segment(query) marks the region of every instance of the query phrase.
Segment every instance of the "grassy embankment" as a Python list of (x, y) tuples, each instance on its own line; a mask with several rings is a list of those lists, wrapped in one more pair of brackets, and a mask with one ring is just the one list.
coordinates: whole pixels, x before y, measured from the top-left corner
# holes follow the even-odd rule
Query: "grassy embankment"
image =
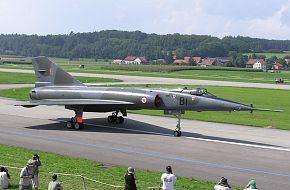
[[(124, 186), (123, 177), (127, 167), (117, 166), (103, 167), (107, 165), (93, 161), (77, 158), (63, 156), (55, 154), (32, 150), (22, 148), (0, 145), (0, 165), (16, 167), (17, 168), (23, 168), (28, 160), (33, 154), (37, 153), (40, 155), (43, 166), (40, 167), (40, 189), (46, 189), (52, 174), (48, 172), (82, 175), (91, 179), (118, 186)], [(175, 186), (176, 190), (209, 190), (213, 188), (214, 184), (215, 183), (197, 179), (179, 176)], [(137, 168), (136, 173), (138, 180), (137, 184), (139, 190), (148, 190), (148, 187), (157, 187), (160, 183), (161, 172), (153, 172), (142, 170)], [(58, 175), (58, 179), (62, 182), (65, 190), (78, 190), (82, 189), (82, 178), (78, 177), (70, 176)], [(104, 185), (87, 180), (86, 181), (86, 186), (87, 190), (111, 190), (124, 189), (122, 188), (116, 188)], [(18, 190), (19, 177), (20, 169), (9, 168), (9, 172), (11, 176), (11, 183), (12, 187), (9, 189)], [(233, 190), (241, 190), (242, 188), (238, 187), (234, 187)]]
[(279, 53), (267, 53), (269, 52), (263, 53), (258, 53), (253, 52), (249, 53), (245, 53), (243, 54), (249, 56), (253, 54), (260, 55), (264, 55), (267, 57), (265, 58), (270, 58), (274, 56), (276, 56), (278, 58), (283, 58), (288, 55), (289, 57), (290, 55), (290, 53), (289, 52)]
[[(69, 61), (68, 59), (56, 58), (52, 58), (60, 67), (67, 71), (72, 72), (92, 73), (105, 74), (125, 75), (138, 76), (147, 76), (156, 77), (175, 78), (196, 79), (209, 80), (228, 81), (245, 82), (268, 83), (273, 84), (276, 78), (283, 78), (286, 84), (290, 84), (290, 71), (282, 71), (279, 73), (257, 72), (238, 71), (226, 70), (187, 70), (192, 68), (191, 67), (185, 66), (176, 70), (176, 66), (169, 66), (165, 65), (161, 66), (141, 66), (146, 69), (140, 69), (139, 66), (134, 65), (124, 66), (122, 70), (120, 69), (116, 70), (116, 65), (110, 64), (107, 62), (102, 61), (94, 62), (93, 60), (89, 60)], [(32, 65), (0, 65), (0, 68), (30, 69), (32, 70)], [(78, 66), (82, 64), (86, 65), (84, 69), (80, 69)]]
[[(0, 84), (34, 84), (35, 82), (35, 74), (17, 73), (0, 72)], [(85, 77), (84, 77), (75, 77), (79, 80), (84, 83), (89, 83), (106, 82), (121, 82), (121, 80), (106, 78)]]
[[(216, 122), (237, 124), (255, 126), (269, 128), (274, 128), (285, 129), (290, 130), (290, 126), (289, 125), (290, 121), (289, 112), (290, 106), (289, 91), (285, 90), (260, 89), (252, 88), (224, 87), (217, 87), (207, 86), (208, 91), (216, 95), (216, 96), (224, 98), (250, 105), (252, 103), (255, 107), (277, 109), (281, 109), (285, 112), (264, 112), (254, 111), (253, 115), (248, 112), (193, 112), (187, 111), (183, 118), (196, 120)], [(0, 96), (14, 98), (18, 100), (27, 100), (30, 98), (28, 96), (29, 88), (22, 88), (24, 89), (4, 90), (0, 91)], [(163, 112), (154, 110), (142, 110), (138, 111), (132, 112), (134, 113), (163, 116)], [(155, 88), (159, 87), (170, 88), (176, 87), (178, 86), (166, 85), (150, 85), (150, 87)], [(130, 85), (130, 87), (141, 87), (145, 88), (145, 86), (137, 85)], [(187, 86), (191, 88), (195, 88), (197, 86)]]

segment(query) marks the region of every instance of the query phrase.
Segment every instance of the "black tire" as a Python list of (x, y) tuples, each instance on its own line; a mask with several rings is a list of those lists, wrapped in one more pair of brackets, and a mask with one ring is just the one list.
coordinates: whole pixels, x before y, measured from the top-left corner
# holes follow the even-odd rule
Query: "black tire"
[(124, 123), (124, 118), (121, 116), (117, 117), (116, 118), (116, 122), (117, 124), (121, 124)]
[(173, 134), (175, 137), (179, 137), (179, 131), (176, 131), (176, 129), (173, 133)]
[(81, 123), (76, 123), (75, 122), (74, 127), (76, 130), (80, 130), (81, 128)]
[(114, 123), (116, 121), (116, 117), (110, 116), (109, 115), (107, 119), (108, 123)]
[(69, 129), (73, 128), (74, 126), (73, 122), (71, 121), (67, 121), (66, 123), (66, 127)]

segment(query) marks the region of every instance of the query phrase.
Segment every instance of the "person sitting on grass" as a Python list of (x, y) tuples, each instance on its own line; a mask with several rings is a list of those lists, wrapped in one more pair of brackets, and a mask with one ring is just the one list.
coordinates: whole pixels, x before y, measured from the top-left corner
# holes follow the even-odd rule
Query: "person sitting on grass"
[(6, 189), (10, 187), (10, 183), (9, 182), (10, 176), (8, 172), (8, 169), (4, 168), (6, 167), (1, 167), (0, 174), (0, 189)]
[(60, 182), (57, 181), (57, 175), (55, 174), (53, 175), (52, 176), (52, 180), (49, 184), (48, 186), (48, 190), (63, 190), (63, 187), (62, 187)]
[(224, 177), (222, 177), (218, 183), (218, 185), (217, 183), (214, 187), (214, 190), (231, 190), (231, 187), (228, 183), (226, 178)]
[(256, 187), (256, 182), (253, 178), (252, 180), (250, 180), (248, 184), (246, 186), (244, 190), (258, 190), (257, 185)]

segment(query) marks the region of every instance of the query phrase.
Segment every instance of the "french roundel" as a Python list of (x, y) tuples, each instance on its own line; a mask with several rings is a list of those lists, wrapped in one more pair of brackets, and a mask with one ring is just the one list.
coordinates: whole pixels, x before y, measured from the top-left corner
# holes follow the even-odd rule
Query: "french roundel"
[(143, 97), (142, 96), (141, 101), (143, 104), (147, 103), (147, 98), (145, 97)]

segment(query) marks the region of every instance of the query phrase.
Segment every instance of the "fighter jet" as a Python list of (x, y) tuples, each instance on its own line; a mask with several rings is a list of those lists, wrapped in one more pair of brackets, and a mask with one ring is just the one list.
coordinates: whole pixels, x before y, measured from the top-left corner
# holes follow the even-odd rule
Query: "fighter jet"
[[(41, 105), (54, 105), (63, 106), (67, 109), (75, 111), (75, 116), (66, 122), (66, 128), (74, 128), (78, 130), (84, 128), (83, 115), (84, 112), (113, 112), (107, 118), (108, 123), (113, 123), (122, 124), (127, 114), (127, 110), (138, 110), (142, 109), (163, 110), (164, 114), (175, 115), (178, 119), (176, 127), (174, 131), (174, 136), (181, 136), (181, 124), (180, 126), (181, 115), (188, 111), (251, 111), (257, 110), (264, 111), (281, 111), (279, 110), (261, 109), (228, 100), (219, 98), (213, 95), (203, 88), (191, 89), (184, 88), (178, 89), (160, 89), (138, 88), (110, 87), (90, 87), (86, 86), (45, 57), (37, 57), (32, 60), (36, 78), (35, 88), (30, 91), (30, 95), (31, 101), (16, 105), (29, 108)], [(118, 116), (121, 112), (122, 116)]]

